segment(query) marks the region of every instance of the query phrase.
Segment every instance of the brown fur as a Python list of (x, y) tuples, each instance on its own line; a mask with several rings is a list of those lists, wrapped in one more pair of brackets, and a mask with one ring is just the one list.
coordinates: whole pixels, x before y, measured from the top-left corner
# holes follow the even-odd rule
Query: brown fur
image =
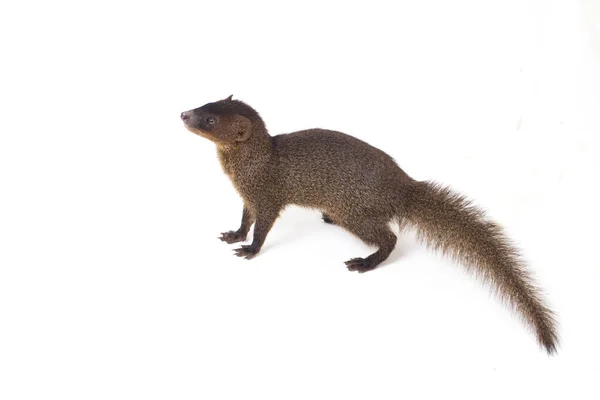
[(397, 242), (388, 222), (395, 220), (402, 226), (415, 227), (420, 239), (433, 249), (438, 250), (464, 265), (491, 285), (502, 299), (512, 306), (534, 331), (540, 344), (551, 354), (555, 353), (558, 340), (553, 313), (546, 307), (518, 253), (497, 224), (488, 220), (483, 213), (462, 196), (438, 184), (413, 180), (385, 153), (352, 136), (329, 130), (313, 129), (270, 137), (262, 119), (253, 108), (230, 97), (181, 114), (187, 129), (216, 143), (220, 163), (244, 202), (241, 226), (237, 231), (224, 232), (219, 239), (229, 243), (245, 241), (251, 225), (255, 223), (253, 242), (235, 250), (236, 255), (250, 260), (259, 252), (270, 229), (284, 207), (291, 204), (319, 209), (323, 212), (323, 221), (341, 226), (378, 250), (365, 258), (353, 258), (345, 263), (350, 271), (364, 272), (374, 269), (389, 256)]

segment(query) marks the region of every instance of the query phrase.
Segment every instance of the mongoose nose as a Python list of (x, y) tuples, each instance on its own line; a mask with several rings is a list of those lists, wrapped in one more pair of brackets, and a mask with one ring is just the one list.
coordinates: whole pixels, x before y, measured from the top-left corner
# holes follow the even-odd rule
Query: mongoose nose
[(184, 112), (182, 112), (181, 114), (181, 118), (183, 121), (187, 121), (185, 120), (189, 119), (189, 115)]

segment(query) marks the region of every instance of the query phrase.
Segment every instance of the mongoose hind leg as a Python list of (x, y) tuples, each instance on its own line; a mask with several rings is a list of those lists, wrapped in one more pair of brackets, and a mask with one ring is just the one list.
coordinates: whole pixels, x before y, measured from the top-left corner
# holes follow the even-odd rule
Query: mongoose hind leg
[(390, 229), (386, 221), (373, 219), (373, 220), (366, 219), (358, 220), (347, 220), (339, 224), (357, 236), (367, 244), (379, 247), (377, 251), (365, 258), (354, 258), (345, 262), (348, 270), (363, 273), (374, 269), (387, 258), (394, 248), (396, 243), (396, 236)]

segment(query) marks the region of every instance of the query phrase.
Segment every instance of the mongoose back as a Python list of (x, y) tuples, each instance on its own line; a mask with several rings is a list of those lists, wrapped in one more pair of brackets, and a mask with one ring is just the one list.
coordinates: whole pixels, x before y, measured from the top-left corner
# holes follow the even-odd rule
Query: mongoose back
[(554, 315), (544, 302), (518, 252), (497, 224), (490, 220), (466, 198), (448, 188), (432, 182), (414, 180), (401, 169), (392, 158), (382, 151), (354, 137), (335, 131), (315, 129), (270, 136), (262, 119), (252, 107), (231, 97), (182, 113), (181, 117), (187, 130), (215, 142), (220, 163), (244, 202), (241, 225), (237, 230), (222, 233), (220, 239), (228, 243), (244, 242), (251, 226), (255, 224), (252, 243), (235, 249), (236, 256), (250, 259), (257, 255), (280, 212), (288, 205), (297, 205), (321, 210), (324, 221), (344, 228), (368, 244), (377, 247), (377, 251), (365, 258), (353, 258), (345, 263), (350, 271), (366, 272), (372, 270), (388, 258), (396, 243), (396, 237), (388, 223), (395, 220), (402, 227), (414, 227), (421, 241), (465, 266), (491, 285), (501, 299), (511, 306), (534, 332), (540, 345), (550, 354), (556, 353), (558, 338)]

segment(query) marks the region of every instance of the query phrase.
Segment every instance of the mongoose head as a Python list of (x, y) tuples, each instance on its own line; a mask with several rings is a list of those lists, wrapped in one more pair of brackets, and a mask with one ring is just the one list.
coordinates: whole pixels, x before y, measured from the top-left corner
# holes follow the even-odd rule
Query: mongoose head
[(237, 100), (232, 100), (232, 95), (227, 98), (216, 102), (206, 104), (201, 107), (181, 113), (181, 118), (184, 122), (184, 126), (190, 131), (198, 135), (206, 138), (214, 142), (219, 145), (225, 145), (247, 141), (252, 135), (254, 126), (262, 123), (262, 122), (256, 111), (246, 104)]

